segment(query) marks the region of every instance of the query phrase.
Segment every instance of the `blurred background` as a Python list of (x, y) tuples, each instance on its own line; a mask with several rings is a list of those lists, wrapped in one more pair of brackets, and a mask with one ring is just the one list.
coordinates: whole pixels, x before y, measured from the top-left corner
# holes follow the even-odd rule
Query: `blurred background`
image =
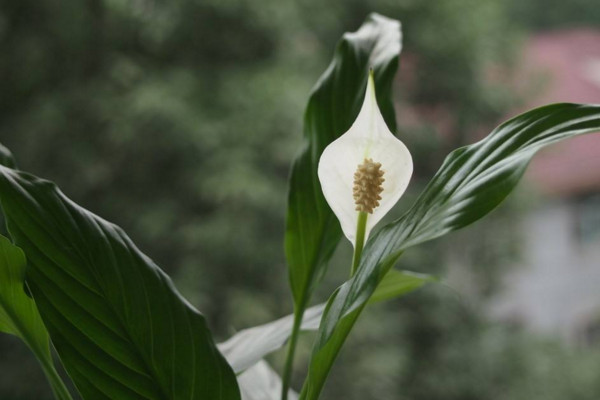
[[(411, 150), (417, 167), (409, 192), (394, 211), (396, 217), (407, 208), (450, 150), (485, 136), (498, 122), (534, 106), (560, 101), (600, 103), (600, 8), (594, 0), (400, 0), (264, 1), (222, 0), (1, 0), (0, 5), (0, 141), (12, 150), (21, 169), (55, 181), (76, 202), (124, 228), (138, 245), (171, 275), (182, 293), (205, 314), (217, 339), (221, 341), (237, 330), (277, 318), (292, 311), (282, 244), (288, 168), (301, 143), (302, 117), (310, 89), (329, 63), (335, 44), (343, 32), (356, 30), (371, 10), (403, 21), (404, 45), (395, 90), (399, 135)], [(427, 287), (401, 300), (371, 307), (362, 317), (333, 370), (323, 399), (500, 400), (597, 400), (600, 396), (600, 135), (594, 133), (540, 153), (516, 193), (490, 217), (462, 231), (407, 252), (399, 268), (441, 275), (446, 283)], [(0, 400), (50, 399), (50, 391), (33, 357), (18, 340), (0, 335)], [(347, 277), (351, 245), (343, 242), (314, 301), (321, 302)], [(308, 334), (302, 340), (295, 383), (300, 384), (312, 340)], [(280, 370), (283, 355), (275, 354), (269, 360)]]

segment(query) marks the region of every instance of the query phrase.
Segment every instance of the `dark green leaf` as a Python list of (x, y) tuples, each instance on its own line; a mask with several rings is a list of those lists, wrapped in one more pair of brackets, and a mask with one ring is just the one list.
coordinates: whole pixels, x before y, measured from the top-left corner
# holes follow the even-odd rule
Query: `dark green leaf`
[(554, 104), (529, 111), (501, 125), (482, 141), (454, 151), (446, 159), (440, 169), (409, 211), (402, 217), (386, 226), (370, 238), (363, 252), (363, 256), (357, 274), (338, 289), (330, 299), (323, 318), (313, 352), (308, 378), (302, 393), (303, 399), (317, 399), (325, 379), (334, 360), (355, 321), (383, 277), (408, 247), (439, 237), (449, 232), (466, 226), (484, 216), (501, 203), (515, 187), (523, 174), (532, 156), (542, 147), (573, 136), (600, 130), (600, 105)]
[(169, 278), (146, 256), (140, 252), (122, 230), (87, 211), (66, 198), (53, 184), (28, 174), (0, 167), (0, 198), (11, 236), (24, 251), (29, 261), (27, 281), (54, 344), (69, 374), (85, 399), (240, 399), (234, 373), (214, 345), (204, 317), (179, 295)]
[(9, 168), (16, 168), (16, 163), (14, 158), (12, 154), (9, 149), (4, 146), (0, 143), (0, 164)]
[(305, 113), (304, 134), (306, 143), (302, 152), (293, 164), (290, 181), (285, 246), (290, 276), (290, 282), (296, 307), (303, 310), (314, 287), (325, 270), (326, 265), (341, 237), (341, 230), (338, 222), (323, 197), (317, 175), (317, 167), (320, 156), (326, 146), (348, 130), (357, 115), (363, 99), (370, 68), (374, 70), (378, 103), (390, 130), (395, 131), (395, 120), (391, 94), (391, 85), (397, 66), (400, 47), (400, 26), (398, 22), (373, 13), (357, 32), (345, 34), (337, 46), (333, 60), (313, 90)]

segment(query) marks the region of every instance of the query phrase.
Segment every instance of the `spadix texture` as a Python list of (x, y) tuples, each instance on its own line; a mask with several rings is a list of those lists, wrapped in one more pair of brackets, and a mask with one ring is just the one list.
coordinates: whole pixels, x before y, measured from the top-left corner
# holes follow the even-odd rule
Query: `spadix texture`
[(328, 146), (324, 151), (319, 161), (318, 174), (324, 196), (333, 211), (339, 220), (344, 233), (354, 246), (358, 219), (357, 205), (353, 196), (354, 175), (358, 167), (367, 160), (380, 164), (385, 180), (382, 184), (383, 190), (380, 194), (379, 204), (368, 217), (366, 227), (365, 240), (371, 230), (396, 203), (405, 191), (413, 171), (412, 159), (407, 147), (388, 130), (377, 104), (373, 77), (370, 73), (368, 80), (364, 101), (357, 118), (349, 130)]

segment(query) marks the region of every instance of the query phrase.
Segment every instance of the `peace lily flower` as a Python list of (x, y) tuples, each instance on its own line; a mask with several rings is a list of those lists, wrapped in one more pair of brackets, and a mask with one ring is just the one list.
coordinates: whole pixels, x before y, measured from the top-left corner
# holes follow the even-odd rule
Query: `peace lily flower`
[(373, 76), (370, 72), (364, 100), (357, 118), (348, 131), (326, 147), (320, 159), (318, 167), (318, 175), (325, 198), (340, 222), (343, 232), (355, 247), (355, 260), (353, 264), (358, 263), (364, 242), (372, 229), (397, 202), (405, 191), (411, 177), (413, 169), (412, 158), (407, 148), (388, 128), (377, 105)]

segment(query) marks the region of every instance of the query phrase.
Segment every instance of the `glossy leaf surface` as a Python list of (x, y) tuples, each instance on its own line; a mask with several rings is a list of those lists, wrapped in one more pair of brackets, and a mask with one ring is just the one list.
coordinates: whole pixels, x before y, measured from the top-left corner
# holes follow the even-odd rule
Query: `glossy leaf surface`
[(15, 243), (23, 249), (29, 261), (27, 281), (54, 344), (66, 369), (84, 398), (89, 399), (209, 399), (236, 400), (240, 398), (235, 375), (214, 344), (203, 316), (180, 296), (167, 276), (146, 256), (140, 252), (121, 229), (75, 204), (61, 193), (54, 184), (31, 175), (0, 166), (0, 198), (9, 231)]
[(332, 364), (355, 321), (383, 277), (396, 262), (404, 250), (411, 246), (436, 238), (454, 230), (464, 227), (486, 215), (502, 202), (516, 186), (534, 153), (545, 146), (570, 137), (600, 130), (600, 105), (555, 104), (532, 110), (516, 117), (499, 126), (486, 138), (472, 145), (455, 150), (448, 156), (439, 170), (411, 208), (403, 217), (389, 224), (372, 236), (365, 248), (357, 274), (339, 288), (330, 299), (315, 344), (308, 377), (301, 395), (303, 399), (317, 399)]

